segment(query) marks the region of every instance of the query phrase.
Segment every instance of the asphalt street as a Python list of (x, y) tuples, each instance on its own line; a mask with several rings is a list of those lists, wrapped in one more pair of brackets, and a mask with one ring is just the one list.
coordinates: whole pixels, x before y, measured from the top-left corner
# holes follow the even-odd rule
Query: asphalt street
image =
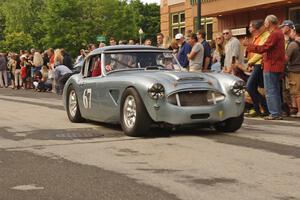
[(93, 122), (77, 124), (70, 123), (63, 108), (61, 96), (50, 93), (41, 93), (23, 90), (0, 89), (0, 200), (69, 199), (83, 200), (108, 199), (126, 199), (130, 200), (139, 199), (181, 199), (194, 200), (205, 199), (245, 200), (249, 199), (266, 200), (270, 199), (287, 200), (295, 200), (300, 198), (300, 120), (289, 118), (282, 121), (265, 121), (261, 119), (246, 119), (242, 127), (238, 132), (231, 134), (218, 133), (211, 129), (179, 130), (166, 134), (161, 131), (153, 130), (152, 137), (142, 138), (131, 138), (124, 135), (119, 126)]

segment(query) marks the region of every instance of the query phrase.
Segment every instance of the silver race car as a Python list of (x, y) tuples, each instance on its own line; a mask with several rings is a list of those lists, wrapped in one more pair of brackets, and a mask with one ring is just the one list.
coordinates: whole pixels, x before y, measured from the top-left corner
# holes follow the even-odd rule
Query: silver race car
[(238, 78), (230, 75), (219, 73), (192, 73), (184, 71), (180, 66), (175, 56), (168, 50), (153, 47), (139, 46), (111, 46), (94, 50), (86, 58), (83, 64), (81, 72), (72, 76), (65, 84), (63, 95), (64, 99), (64, 105), (69, 119), (73, 122), (81, 122), (85, 119), (102, 122), (111, 123), (120, 123), (125, 134), (129, 136), (141, 136), (146, 134), (153, 125), (181, 126), (190, 125), (209, 125), (219, 131), (226, 132), (233, 132), (239, 129), (243, 123), (244, 97), (243, 91), (244, 87), (244, 82)]

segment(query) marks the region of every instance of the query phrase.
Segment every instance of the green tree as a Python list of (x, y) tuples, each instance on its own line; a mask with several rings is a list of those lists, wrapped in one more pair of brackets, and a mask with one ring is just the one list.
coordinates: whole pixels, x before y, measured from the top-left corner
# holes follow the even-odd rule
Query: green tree
[(126, 1), (110, 0), (86, 0), (84, 15), (85, 16), (84, 23), (86, 25), (89, 27), (89, 41), (97, 42), (95, 40), (97, 35), (104, 35), (108, 38), (110, 37), (114, 37), (117, 39), (129, 39), (136, 36), (138, 28), (137, 29), (135, 11), (128, 5)]
[(4, 34), (5, 24), (5, 20), (3, 15), (0, 9), (0, 41), (4, 39)]
[(81, 33), (86, 33), (88, 29), (82, 22), (81, 18), (83, 14), (83, 1), (77, 0), (47, 0), (45, 3), (45, 8), (41, 14), (41, 28), (45, 31), (45, 35), (42, 39), (42, 43), (45, 48), (51, 47), (56, 48), (64, 48), (72, 54), (76, 54), (78, 49), (80, 49), (85, 41), (85, 35)]
[(30, 35), (23, 32), (10, 32), (12, 33), (7, 33), (4, 40), (0, 42), (0, 49), (7, 51), (19, 52), (19, 50), (23, 50), (30, 49), (32, 46), (33, 48), (33, 41), (31, 36)]
[(160, 6), (156, 4), (152, 3), (148, 4), (144, 4), (139, 0), (134, 0), (130, 1), (129, 6), (133, 8), (132, 9), (136, 11), (135, 16), (136, 14), (137, 24), (138, 28), (142, 28), (144, 32), (144, 39), (151, 39), (152, 43), (155, 44), (156, 42), (156, 34), (160, 32)]
[[(140, 0), (135, 0), (128, 2), (128, 0), (1, 0), (0, 9), (0, 37), (2, 48), (9, 48), (8, 44), (15, 40), (23, 44), (29, 45), (26, 49), (33, 47), (43, 49), (47, 49), (48, 47), (59, 48), (63, 47), (73, 55), (78, 54), (79, 49), (83, 48), (89, 43), (96, 43), (96, 36), (103, 35), (107, 37), (114, 37), (117, 39), (138, 39), (138, 31), (141, 27), (145, 33), (145, 37), (155, 41), (155, 35), (159, 30), (159, 6), (155, 4), (142, 4)], [(24, 41), (20, 41), (20, 35), (25, 36)], [(16, 49), (14, 45), (12, 49)]]
[(1, 0), (3, 1), (0, 7), (0, 17), (2, 14), (5, 23), (4, 38), (6, 33), (10, 34), (14, 32), (23, 32), (30, 35), (33, 39), (37, 47), (42, 45), (39, 42), (42, 37), (43, 37), (43, 33), (39, 27), (40, 23), (39, 12), (41, 12), (44, 5), (44, 1), (38, 0)]

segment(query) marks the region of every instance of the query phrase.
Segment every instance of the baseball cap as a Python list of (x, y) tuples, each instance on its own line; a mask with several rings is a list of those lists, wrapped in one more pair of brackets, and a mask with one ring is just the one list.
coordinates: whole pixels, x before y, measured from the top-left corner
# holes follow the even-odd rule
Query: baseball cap
[(281, 23), (280, 28), (285, 27), (283, 26), (287, 26), (292, 29), (296, 29), (295, 28), (293, 21), (289, 20), (284, 20), (282, 24)]
[(26, 55), (22, 55), (21, 54), (20, 59), (25, 58), (26, 58)]
[(183, 34), (179, 33), (175, 35), (175, 39), (178, 40), (176, 39), (180, 39), (184, 37)]

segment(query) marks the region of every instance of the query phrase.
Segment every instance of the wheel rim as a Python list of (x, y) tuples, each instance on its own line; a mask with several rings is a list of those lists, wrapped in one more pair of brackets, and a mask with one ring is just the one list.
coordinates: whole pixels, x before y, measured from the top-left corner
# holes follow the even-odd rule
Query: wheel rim
[(135, 100), (133, 96), (130, 95), (126, 97), (123, 109), (123, 117), (125, 124), (127, 128), (133, 128), (136, 122), (136, 104)]
[(69, 112), (72, 117), (75, 117), (77, 110), (77, 99), (76, 94), (74, 90), (72, 90), (69, 95)]

